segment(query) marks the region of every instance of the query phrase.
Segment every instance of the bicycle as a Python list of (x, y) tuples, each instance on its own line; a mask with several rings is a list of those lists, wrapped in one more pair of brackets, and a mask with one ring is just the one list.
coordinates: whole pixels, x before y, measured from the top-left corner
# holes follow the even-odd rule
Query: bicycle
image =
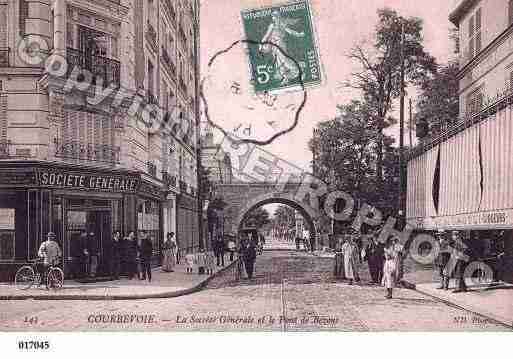
[[(38, 271), (38, 264), (41, 262), (36, 260), (30, 264), (25, 265), (18, 269), (15, 275), (15, 287), (20, 290), (26, 290), (30, 288), (36, 283), (39, 288), (42, 284), (43, 275)], [(59, 267), (51, 265), (46, 271), (46, 283), (44, 283), (47, 289), (52, 289), (56, 290), (62, 288), (64, 280), (64, 273)]]

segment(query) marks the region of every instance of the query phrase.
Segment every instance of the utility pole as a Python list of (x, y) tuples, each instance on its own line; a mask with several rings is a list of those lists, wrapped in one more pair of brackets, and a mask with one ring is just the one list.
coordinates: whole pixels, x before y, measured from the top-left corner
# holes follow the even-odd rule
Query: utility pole
[(409, 102), (409, 145), (410, 149), (412, 148), (413, 144), (412, 130), (413, 126), (412, 106), (412, 100), (410, 97)]
[(401, 47), (400, 51), (401, 71), (401, 85), (400, 102), (400, 127), (399, 150), (399, 194), (398, 198), (399, 202), (398, 207), (398, 213), (401, 217), (405, 215), (404, 210), (404, 189), (405, 179), (403, 168), (404, 170), (404, 120), (405, 102), (404, 104), (405, 96), (405, 66), (404, 64), (405, 60), (404, 47), (405, 43), (405, 39), (404, 22), (401, 22)]

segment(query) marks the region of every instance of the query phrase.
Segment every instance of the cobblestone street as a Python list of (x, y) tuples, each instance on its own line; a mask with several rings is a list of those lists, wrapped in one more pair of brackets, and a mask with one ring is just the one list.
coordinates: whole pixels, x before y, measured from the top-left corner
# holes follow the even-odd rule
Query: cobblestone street
[(492, 323), (486, 319), (447, 305), (409, 289), (396, 289), (392, 300), (385, 300), (383, 288), (367, 285), (368, 277), (365, 264), (361, 264), (362, 283), (355, 285), (335, 281), (332, 276), (332, 259), (316, 257), (302, 252), (281, 250), (277, 251), (265, 251), (256, 261), (256, 277), (250, 281), (246, 279), (236, 282), (234, 278), (234, 270), (229, 270), (211, 281), (206, 289), (191, 295), (167, 299), (107, 301), (49, 301), (35, 300), (3, 301), (0, 316), (0, 331), (22, 331), (121, 330), (147, 331), (165, 330), (274, 330), (278, 331), (311, 330), (372, 331), (459, 331), (508, 330), (508, 328)]

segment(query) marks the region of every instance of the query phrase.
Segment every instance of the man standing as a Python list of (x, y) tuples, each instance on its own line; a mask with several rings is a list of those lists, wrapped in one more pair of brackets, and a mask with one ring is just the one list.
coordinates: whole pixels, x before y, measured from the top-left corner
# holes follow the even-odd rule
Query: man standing
[(98, 246), (98, 242), (94, 232), (90, 232), (89, 235), (87, 249), (89, 256), (89, 261), (90, 269), (89, 276), (93, 278), (94, 277), (95, 277), (97, 273), (98, 263), (98, 254), (99, 250)]
[(111, 250), (112, 250), (111, 265), (111, 273), (112, 279), (117, 280), (119, 279), (121, 250), (121, 245), (120, 241), (121, 239), (121, 235), (120, 231), (115, 231), (113, 235)]
[(55, 241), (55, 237), (56, 237), (54, 232), (49, 232), (47, 235), (47, 241), (43, 242), (40, 247), (38, 252), (38, 256), (43, 259), (43, 263), (38, 266), (38, 270), (41, 274), (41, 279), (42, 283), (46, 283), (46, 275), (48, 270), (50, 266), (55, 266), (59, 264), (60, 259), (62, 256), (62, 252), (59, 246)]
[(456, 260), (455, 275), (456, 280), (457, 284), (457, 288), (452, 292), (454, 293), (467, 292), (467, 287), (465, 281), (464, 275), (466, 267), (466, 263), (468, 258), (467, 253), (466, 246), (463, 242), (460, 236), (458, 231), (452, 231), (452, 241), (453, 249), (452, 254)]
[(135, 237), (135, 234), (132, 230), (124, 242), (126, 247), (125, 249), (126, 261), (128, 272), (128, 278), (131, 280), (137, 272), (138, 277), (140, 275), (137, 269), (137, 245)]
[(220, 265), (224, 267), (224, 253), (225, 249), (224, 240), (222, 235), (218, 235), (217, 239), (215, 242), (215, 247), (214, 245), (217, 262), (217, 266), (221, 266)]
[(439, 242), (439, 253), (435, 261), (436, 266), (437, 264), (440, 280), (440, 284), (436, 289), (441, 289), (448, 290), (449, 282), (449, 275), (448, 271), (446, 267), (450, 259), (450, 255), (448, 241), (445, 237), (445, 234), (443, 230), (439, 229), (437, 233), (437, 238)]
[(151, 261), (153, 248), (151, 240), (145, 231), (143, 231), (141, 237), (141, 242), (139, 250), (141, 263), (142, 280), (148, 279), (148, 282), (151, 282), (152, 277), (151, 268)]
[(371, 284), (380, 284), (382, 279), (383, 274), (384, 254), (384, 246), (379, 241), (377, 236), (371, 235), (369, 238), (369, 242), (366, 247), (365, 251), (365, 255), (364, 259), (367, 260), (371, 277)]
[(256, 250), (254, 241), (250, 240), (249, 240), (244, 243), (243, 258), (247, 274), (249, 279), (251, 280), (253, 276), (254, 266), (254, 264), (256, 260)]

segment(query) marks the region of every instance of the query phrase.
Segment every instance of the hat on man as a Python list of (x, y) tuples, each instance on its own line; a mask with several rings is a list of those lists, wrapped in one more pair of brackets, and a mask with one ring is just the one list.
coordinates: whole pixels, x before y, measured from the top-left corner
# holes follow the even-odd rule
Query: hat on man
[(48, 232), (47, 237), (48, 238), (50, 238), (55, 239), (56, 237), (55, 233), (53, 232)]
[(437, 231), (437, 233), (442, 234), (445, 232), (443, 229), (439, 228)]

